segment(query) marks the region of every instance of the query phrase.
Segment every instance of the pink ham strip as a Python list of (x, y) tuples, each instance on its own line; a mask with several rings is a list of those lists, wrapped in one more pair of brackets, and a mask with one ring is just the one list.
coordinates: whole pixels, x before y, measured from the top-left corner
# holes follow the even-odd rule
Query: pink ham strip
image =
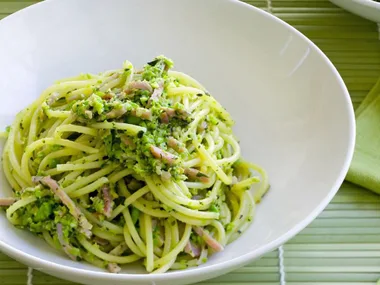
[(164, 112), (161, 114), (161, 118), (162, 120), (162, 115), (163, 113), (164, 115), (165, 113), (169, 120), (174, 117), (176, 117), (183, 120), (188, 118), (190, 115), (191, 114), (186, 111), (181, 109), (175, 109), (167, 107), (163, 107), (160, 109)]
[(161, 123), (166, 124), (170, 123), (169, 122), (169, 117), (167, 113), (166, 112), (162, 112), (164, 113), (161, 113), (160, 117)]
[(184, 252), (188, 253), (190, 256), (195, 257), (199, 257), (201, 252), (201, 250), (199, 246), (197, 246), (190, 241), (188, 241), (185, 247)]
[(150, 82), (144, 81), (133, 81), (129, 83), (126, 91), (124, 92), (129, 93), (133, 90), (139, 89), (142, 90), (146, 90), (150, 92), (154, 91), (149, 83)]
[(132, 110), (131, 113), (132, 116), (138, 117), (142, 119), (151, 121), (152, 119), (152, 112), (150, 110), (143, 108), (137, 108), (136, 110)]
[(66, 241), (63, 236), (63, 232), (62, 225), (63, 224), (59, 223), (57, 225), (57, 235), (59, 242), (61, 245), (63, 250), (72, 260), (76, 261), (77, 259), (78, 258), (70, 253), (70, 249), (72, 249), (72, 246), (68, 243)]
[(208, 183), (210, 180), (210, 178), (205, 174), (198, 170), (194, 168), (186, 168), (185, 170), (184, 168), (184, 173), (189, 179), (194, 180), (198, 180), (202, 182), (203, 183)]
[(186, 148), (181, 146), (181, 143), (177, 140), (172, 137), (169, 137), (168, 142), (168, 146), (179, 153), (182, 153), (186, 151)]
[(148, 101), (147, 106), (150, 107), (153, 101), (155, 101), (162, 95), (164, 88), (164, 84), (163, 80), (160, 80), (158, 83), (158, 88), (155, 88), (149, 100)]
[(92, 225), (88, 221), (80, 210), (75, 204), (73, 200), (60, 188), (57, 182), (49, 176), (43, 177), (38, 177), (36, 176), (32, 178), (34, 183), (39, 182), (49, 187), (52, 191), (62, 202), (69, 210), (70, 214), (78, 221), (82, 231), (89, 239), (92, 235), (92, 231), (91, 233)]
[(134, 143), (132, 138), (129, 138), (129, 137), (125, 135), (121, 135), (120, 138), (123, 143), (128, 146), (129, 146), (134, 149), (136, 147), (135, 143)]
[(18, 200), (15, 198), (0, 198), (0, 206), (4, 206), (5, 207), (10, 206)]
[(159, 159), (171, 165), (175, 163), (175, 161), (177, 158), (176, 156), (159, 148), (155, 146), (151, 145), (150, 148), (150, 150), (152, 154), (155, 158)]
[(107, 218), (108, 218), (111, 216), (112, 212), (112, 198), (110, 192), (110, 190), (108, 186), (104, 186), (102, 189), (104, 204), (104, 213)]
[(193, 230), (204, 240), (207, 245), (215, 251), (218, 252), (223, 250), (224, 249), (222, 245), (217, 241), (201, 227), (193, 226)]
[[(138, 117), (145, 120), (152, 120), (152, 114), (150, 110), (142, 108), (138, 108), (135, 110), (133, 110), (129, 113), (133, 116)], [(107, 119), (118, 118), (124, 115), (127, 111), (124, 106), (123, 107), (118, 109), (114, 109), (107, 113), (106, 116)]]

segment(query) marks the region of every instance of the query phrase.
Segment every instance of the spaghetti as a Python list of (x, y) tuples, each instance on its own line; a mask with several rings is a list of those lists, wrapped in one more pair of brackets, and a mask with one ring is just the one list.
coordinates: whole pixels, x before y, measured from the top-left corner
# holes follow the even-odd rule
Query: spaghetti
[[(18, 114), (5, 135), (7, 139), (3, 154), (3, 166), (6, 177), (16, 197), (0, 199), (0, 206), (6, 207), (7, 218), (15, 226), (26, 229), (44, 238), (48, 243), (74, 260), (84, 260), (113, 272), (120, 272), (120, 265), (140, 261), (150, 273), (158, 273), (200, 265), (212, 254), (223, 250), (226, 245), (237, 238), (253, 219), (255, 205), (269, 188), (266, 172), (261, 167), (242, 160), (239, 145), (232, 131), (233, 121), (228, 113), (196, 80), (185, 74), (172, 70), (172, 61), (160, 55), (137, 71), (127, 60), (121, 70), (112, 70), (97, 74), (85, 74), (62, 80), (47, 88), (37, 100)], [(249, 191), (256, 182), (259, 186), (253, 194)]]

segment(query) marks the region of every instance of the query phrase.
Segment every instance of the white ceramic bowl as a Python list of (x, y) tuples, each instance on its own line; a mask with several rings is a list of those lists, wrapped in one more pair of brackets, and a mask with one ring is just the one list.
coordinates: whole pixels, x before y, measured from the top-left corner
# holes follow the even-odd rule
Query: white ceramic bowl
[[(164, 54), (173, 59), (177, 69), (186, 72), (202, 82), (236, 119), (236, 131), (245, 157), (264, 166), (268, 171), (272, 187), (258, 208), (256, 218), (249, 230), (222, 252), (213, 256), (205, 265), (195, 268), (155, 275), (147, 275), (138, 267), (129, 266), (120, 274), (110, 274), (84, 263), (73, 262), (49, 247), (45, 242), (25, 231), (15, 229), (6, 219), (4, 214), (0, 212), (0, 250), (23, 263), (53, 275), (81, 283), (94, 285), (145, 284), (185, 284), (200, 281), (226, 273), (251, 261), (274, 249), (295, 235), (313, 220), (331, 200), (345, 177), (353, 152), (355, 132), (353, 110), (347, 90), (336, 69), (319, 49), (301, 34), (280, 20), (260, 10), (237, 1), (117, 0), (51, 0), (33, 6), (0, 21), (0, 84), (1, 88), (0, 121), (1, 129), (10, 123), (16, 113), (39, 95), (41, 91), (57, 79), (85, 72), (95, 72), (118, 67), (125, 58), (140, 66), (158, 54)], [(11, 191), (2, 176), (0, 195), (8, 195)]]
[(373, 0), (329, 0), (333, 3), (351, 12), (369, 20), (376, 21), (374, 22), (380, 23), (380, 3), (377, 2)]

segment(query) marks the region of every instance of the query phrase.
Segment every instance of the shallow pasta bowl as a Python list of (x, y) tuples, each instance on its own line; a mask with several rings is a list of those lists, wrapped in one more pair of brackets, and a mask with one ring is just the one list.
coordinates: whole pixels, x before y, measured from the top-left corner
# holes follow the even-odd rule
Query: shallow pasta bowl
[[(85, 72), (98, 72), (119, 67), (125, 58), (139, 66), (160, 53), (174, 59), (176, 69), (191, 75), (202, 83), (228, 110), (236, 122), (235, 131), (240, 140), (243, 155), (248, 160), (262, 165), (269, 173), (271, 188), (257, 208), (257, 214), (252, 225), (239, 239), (226, 247), (224, 251), (214, 255), (203, 266), (153, 275), (145, 274), (139, 266), (126, 266), (120, 274), (111, 274), (84, 263), (74, 262), (52, 249), (42, 240), (25, 231), (15, 229), (7, 220), (4, 214), (0, 214), (0, 250), (23, 263), (50, 274), (84, 284), (188, 284), (217, 276), (244, 265), (281, 245), (299, 232), (319, 214), (334, 196), (345, 176), (353, 153), (355, 131), (353, 110), (347, 90), (336, 69), (322, 52), (300, 33), (280, 20), (260, 10), (237, 1), (113, 0), (68, 0), (64, 1), (50, 0), (20, 11), (0, 22), (0, 84), (3, 98), (0, 107), (0, 126), (4, 128), (11, 123), (16, 113), (32, 101), (55, 80)], [(12, 191), (2, 175), (0, 196), (8, 196)]]
[(369, 20), (376, 22), (380, 22), (380, 4), (378, 1), (372, 0), (331, 0), (331, 2), (351, 12)]

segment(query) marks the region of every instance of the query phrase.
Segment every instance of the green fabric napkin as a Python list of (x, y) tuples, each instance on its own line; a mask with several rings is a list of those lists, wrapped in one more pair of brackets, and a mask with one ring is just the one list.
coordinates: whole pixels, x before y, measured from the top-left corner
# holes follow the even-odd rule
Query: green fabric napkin
[(380, 78), (355, 112), (356, 116), (356, 125), (357, 129), (355, 150), (354, 155), (346, 180), (366, 188), (380, 194), (380, 95)]

